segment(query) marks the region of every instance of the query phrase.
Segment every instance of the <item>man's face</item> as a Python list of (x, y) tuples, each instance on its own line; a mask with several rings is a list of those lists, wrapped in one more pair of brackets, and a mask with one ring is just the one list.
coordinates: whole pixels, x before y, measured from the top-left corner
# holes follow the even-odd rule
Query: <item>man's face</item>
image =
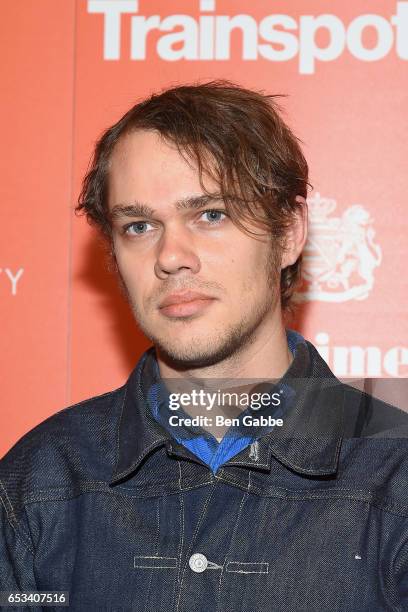
[[(198, 172), (185, 161), (174, 145), (166, 144), (154, 131), (139, 131), (123, 137), (114, 150), (109, 173), (109, 208), (112, 214), (113, 245), (119, 274), (139, 326), (164, 357), (185, 367), (206, 367), (236, 354), (262, 334), (269, 334), (280, 317), (279, 283), (281, 266), (275, 262), (269, 237), (255, 238), (244, 233), (227, 217), (223, 200), (204, 200)], [(218, 187), (207, 178), (204, 186), (216, 192)]]

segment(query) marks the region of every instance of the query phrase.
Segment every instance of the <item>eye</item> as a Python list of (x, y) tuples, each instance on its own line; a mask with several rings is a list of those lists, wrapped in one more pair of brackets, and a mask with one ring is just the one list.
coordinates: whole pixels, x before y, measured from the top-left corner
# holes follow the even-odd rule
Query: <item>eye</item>
[[(207, 220), (211, 224), (217, 224), (223, 221), (226, 217), (226, 213), (222, 210), (211, 209), (205, 211), (201, 213), (201, 216), (207, 216)], [(222, 214), (225, 217), (221, 218)]]
[(144, 221), (137, 221), (139, 222), (134, 222), (127, 225), (123, 227), (123, 233), (129, 236), (141, 235), (146, 233), (148, 231), (147, 226), (152, 225)]

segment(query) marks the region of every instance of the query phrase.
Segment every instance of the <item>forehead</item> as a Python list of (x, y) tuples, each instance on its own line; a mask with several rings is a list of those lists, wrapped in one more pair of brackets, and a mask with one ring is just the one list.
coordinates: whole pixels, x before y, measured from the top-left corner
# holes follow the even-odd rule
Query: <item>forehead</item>
[[(156, 204), (174, 202), (193, 193), (203, 193), (200, 184), (198, 170), (192, 162), (188, 163), (179, 152), (175, 144), (166, 142), (157, 132), (141, 130), (123, 136), (115, 147), (110, 160), (108, 181), (109, 191), (109, 209), (118, 203), (131, 201), (135, 199), (148, 203)], [(207, 178), (205, 187), (211, 187), (211, 182)]]

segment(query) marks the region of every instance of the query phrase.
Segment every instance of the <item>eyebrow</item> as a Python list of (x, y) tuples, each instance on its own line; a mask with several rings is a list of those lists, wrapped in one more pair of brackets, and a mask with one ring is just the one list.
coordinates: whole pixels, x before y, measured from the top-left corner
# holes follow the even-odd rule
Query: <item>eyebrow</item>
[[(115, 220), (122, 217), (153, 217), (156, 212), (157, 211), (145, 203), (134, 201), (131, 203), (123, 203), (114, 205), (109, 212), (109, 217), (111, 221)], [(177, 210), (192, 210), (201, 208), (212, 202), (222, 200), (221, 194), (203, 194), (196, 196), (189, 196), (176, 201), (174, 205)]]

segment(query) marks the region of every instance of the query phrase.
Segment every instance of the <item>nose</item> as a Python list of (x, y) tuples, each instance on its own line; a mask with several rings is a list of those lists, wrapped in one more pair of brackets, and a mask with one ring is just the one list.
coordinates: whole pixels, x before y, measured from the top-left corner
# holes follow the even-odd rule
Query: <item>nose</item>
[(172, 227), (164, 230), (157, 248), (157, 255), (155, 263), (155, 273), (157, 277), (163, 280), (172, 274), (177, 274), (182, 271), (189, 271), (194, 274), (198, 273), (201, 267), (200, 261), (190, 234), (186, 229)]

